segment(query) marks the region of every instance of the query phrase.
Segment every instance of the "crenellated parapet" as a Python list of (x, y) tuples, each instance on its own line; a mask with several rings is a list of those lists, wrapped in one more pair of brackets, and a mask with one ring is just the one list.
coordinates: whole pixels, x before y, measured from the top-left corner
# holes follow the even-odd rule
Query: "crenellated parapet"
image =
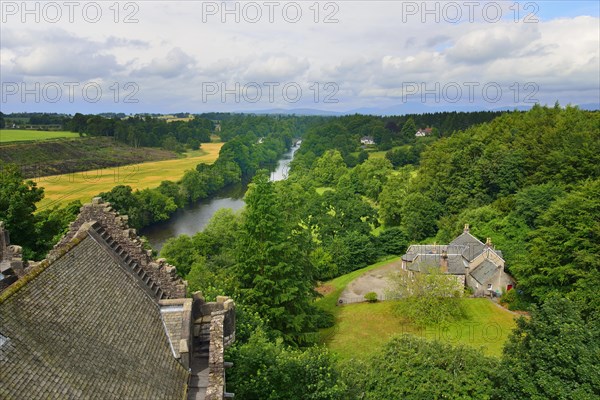
[(80, 212), (76, 220), (71, 223), (67, 233), (48, 255), (59, 252), (75, 237), (84, 224), (92, 224), (93, 231), (113, 250), (118, 254), (123, 256), (125, 262), (131, 266), (136, 265), (135, 273), (156, 284), (162, 291), (160, 298), (183, 298), (186, 294), (186, 286), (184, 281), (177, 275), (175, 266), (170, 265), (163, 259), (153, 260), (151, 251), (145, 249), (141, 240), (137, 235), (136, 230), (128, 227), (128, 216), (119, 214), (108, 202), (104, 202), (100, 197), (95, 197), (92, 202), (81, 207)]

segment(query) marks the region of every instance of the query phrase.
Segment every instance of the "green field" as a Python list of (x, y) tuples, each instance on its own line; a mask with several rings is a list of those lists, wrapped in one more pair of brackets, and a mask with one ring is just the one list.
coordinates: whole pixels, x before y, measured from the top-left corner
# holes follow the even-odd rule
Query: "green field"
[(420, 328), (395, 313), (393, 301), (370, 303), (360, 303), (336, 307), (337, 300), (346, 285), (362, 274), (390, 262), (386, 261), (335, 279), (325, 284), (332, 291), (316, 302), (320, 307), (333, 313), (335, 317), (335, 326), (321, 332), (323, 342), (342, 359), (359, 358), (367, 357), (379, 350), (393, 335), (405, 333), (412, 334), (429, 339), (456, 344), (461, 344), (480, 348), (486, 355), (500, 356), (504, 344), (515, 325), (514, 315), (486, 299), (464, 299), (467, 317), (463, 320), (457, 321), (445, 327), (439, 326), (429, 326)]
[(79, 134), (74, 132), (60, 131), (42, 131), (30, 130), (8, 129), (0, 129), (0, 143), (5, 143), (23, 141), (34, 141), (64, 138), (74, 138), (79, 137)]
[(178, 181), (186, 170), (193, 169), (200, 163), (213, 163), (218, 157), (220, 149), (223, 143), (203, 143), (202, 149), (187, 153), (183, 158), (129, 165), (67, 174), (42, 177), (35, 180), (39, 186), (45, 188), (45, 198), (37, 204), (38, 210), (57, 205), (64, 205), (74, 200), (79, 200), (84, 203), (90, 202), (91, 198), (102, 192), (110, 191), (116, 185), (128, 185), (135, 189), (141, 189), (157, 187), (164, 180)]

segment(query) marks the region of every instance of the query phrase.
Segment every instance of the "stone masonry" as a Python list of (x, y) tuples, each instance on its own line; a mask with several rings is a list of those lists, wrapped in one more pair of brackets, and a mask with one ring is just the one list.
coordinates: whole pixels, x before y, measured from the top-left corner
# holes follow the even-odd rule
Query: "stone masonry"
[(144, 249), (141, 241), (137, 235), (136, 230), (128, 227), (128, 216), (120, 215), (112, 208), (108, 202), (104, 202), (100, 197), (95, 197), (90, 204), (86, 204), (80, 209), (80, 213), (75, 221), (70, 224), (68, 232), (55, 247), (55, 251), (71, 241), (83, 224), (90, 222), (96, 222), (103, 227), (114, 242), (135, 262), (141, 267), (150, 278), (160, 286), (164, 294), (163, 298), (183, 298), (186, 294), (186, 283), (177, 276), (175, 267), (170, 265), (163, 259), (153, 260), (151, 252)]

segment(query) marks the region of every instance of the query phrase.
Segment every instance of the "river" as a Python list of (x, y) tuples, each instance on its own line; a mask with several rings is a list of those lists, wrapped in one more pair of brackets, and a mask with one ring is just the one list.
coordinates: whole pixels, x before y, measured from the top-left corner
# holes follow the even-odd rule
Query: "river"
[[(167, 239), (183, 234), (192, 235), (202, 230), (208, 223), (217, 210), (224, 208), (229, 208), (235, 210), (241, 209), (245, 204), (243, 198), (248, 185), (240, 183), (223, 189), (209, 199), (205, 199), (176, 211), (169, 220), (154, 224), (141, 230), (140, 234), (146, 237), (153, 249), (160, 251)], [(286, 179), (289, 169), (289, 165), (296, 151), (300, 147), (298, 144), (285, 153), (279, 161), (276, 168), (271, 172), (270, 181), (277, 181)]]

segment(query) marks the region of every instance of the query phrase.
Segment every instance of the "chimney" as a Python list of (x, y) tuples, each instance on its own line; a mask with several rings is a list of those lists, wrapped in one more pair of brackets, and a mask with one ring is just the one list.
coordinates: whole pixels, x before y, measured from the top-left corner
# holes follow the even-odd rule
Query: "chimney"
[(464, 227), (464, 233), (469, 233), (470, 229), (469, 228), (469, 224), (465, 224)]
[(442, 273), (447, 273), (448, 271), (448, 258), (446, 250), (442, 250), (440, 261), (440, 268)]
[(492, 242), (490, 237), (489, 236), (486, 240), (485, 246), (486, 244), (486, 246), (491, 248), (492, 246)]

